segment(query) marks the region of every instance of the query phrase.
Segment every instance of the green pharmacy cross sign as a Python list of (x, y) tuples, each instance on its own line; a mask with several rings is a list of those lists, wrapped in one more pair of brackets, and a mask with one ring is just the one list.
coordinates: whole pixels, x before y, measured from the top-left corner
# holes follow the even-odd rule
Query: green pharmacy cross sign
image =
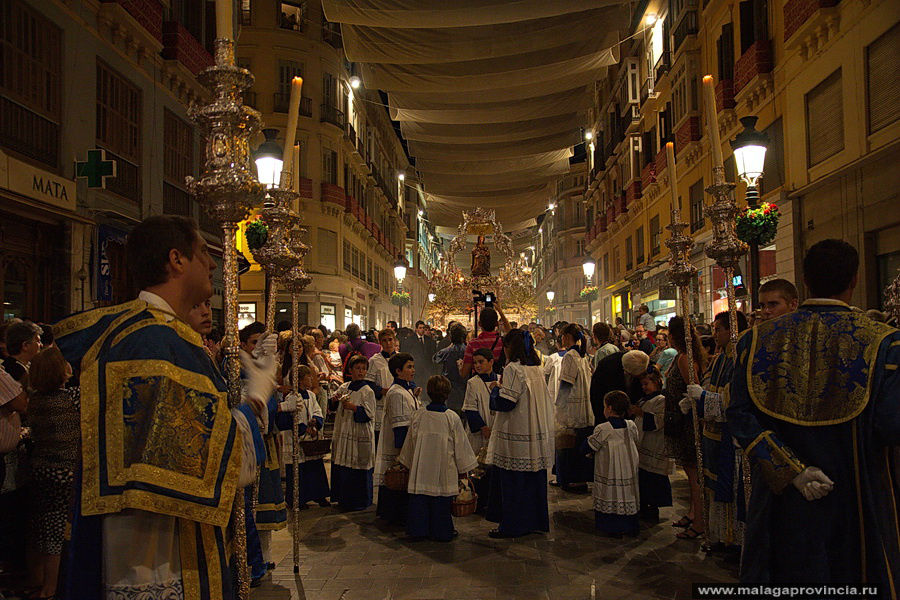
[(83, 177), (87, 179), (88, 188), (106, 188), (106, 179), (110, 177), (116, 177), (116, 160), (106, 160), (106, 152), (104, 149), (96, 148), (87, 151), (87, 161), (76, 161), (76, 177), (79, 178)]

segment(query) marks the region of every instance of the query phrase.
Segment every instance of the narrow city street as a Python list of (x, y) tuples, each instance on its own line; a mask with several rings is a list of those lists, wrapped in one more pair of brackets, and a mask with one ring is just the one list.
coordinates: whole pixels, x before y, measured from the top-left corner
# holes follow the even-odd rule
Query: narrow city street
[(292, 571), (291, 539), (287, 529), (274, 533), (271, 556), (278, 563), (270, 578), (252, 592), (252, 600), (299, 600), (472, 599), (560, 600), (671, 599), (691, 598), (691, 582), (735, 582), (738, 568), (699, 551), (699, 543), (675, 539), (670, 516), (683, 513), (688, 490), (683, 474), (672, 477), (677, 509), (662, 509), (664, 519), (654, 526), (644, 526), (638, 538), (612, 539), (595, 533), (590, 494), (575, 495), (550, 487), (551, 532), (546, 535), (532, 535), (514, 540), (493, 540), (486, 533), (494, 526), (476, 515), (453, 519), (460, 536), (451, 543), (405, 542), (403, 529), (386, 526), (375, 517), (374, 506), (364, 512), (343, 514), (333, 508), (321, 508), (314, 504), (301, 513), (302, 531), (300, 576), (295, 578)]

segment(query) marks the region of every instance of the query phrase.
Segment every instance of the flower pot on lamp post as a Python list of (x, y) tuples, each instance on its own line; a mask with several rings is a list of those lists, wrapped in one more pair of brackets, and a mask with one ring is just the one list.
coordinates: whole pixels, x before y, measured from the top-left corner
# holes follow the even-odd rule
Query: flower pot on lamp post
[[(750, 219), (754, 218), (759, 201), (758, 180), (763, 174), (764, 162), (770, 138), (765, 133), (757, 131), (755, 127), (758, 118), (754, 116), (748, 116), (739, 119), (744, 128), (731, 142), (738, 176), (747, 184), (746, 197), (748, 208), (742, 217)], [(748, 243), (750, 247), (750, 279), (751, 305), (753, 310), (758, 309), (758, 292), (760, 276), (759, 253), (760, 245), (770, 243), (772, 238), (766, 239), (753, 234), (745, 236), (740, 236), (742, 240)], [(777, 226), (777, 207), (773, 215)], [(773, 213), (766, 211), (764, 216), (768, 216)]]

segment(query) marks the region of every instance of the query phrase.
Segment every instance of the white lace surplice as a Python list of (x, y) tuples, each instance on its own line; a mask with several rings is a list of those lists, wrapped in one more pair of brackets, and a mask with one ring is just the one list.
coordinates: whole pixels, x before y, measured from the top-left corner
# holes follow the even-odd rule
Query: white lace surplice
[[(339, 405), (335, 417), (332, 446), (332, 464), (353, 469), (367, 470), (373, 468), (375, 460), (374, 431), (374, 420), (363, 423), (359, 423), (354, 420), (354, 412), (346, 409)], [(375, 415), (375, 396), (372, 388), (367, 385), (358, 390), (350, 393), (349, 400), (356, 405), (364, 407), (366, 414), (373, 420)], [(341, 395), (349, 392), (349, 383), (344, 383), (337, 393)]]
[(410, 426), (413, 413), (420, 408), (420, 403), (410, 391), (399, 385), (393, 384), (387, 391), (385, 395), (385, 410), (378, 445), (373, 481), (375, 486), (383, 485), (383, 473), (395, 463), (400, 450), (394, 446), (393, 427)]
[[(490, 410), (489, 402), (490, 396), (490, 392), (486, 384), (479, 375), (475, 375), (468, 380), (462, 408), (463, 411), (477, 411), (487, 426), (492, 428), (494, 419), (496, 413)], [(480, 450), (487, 442), (481, 432), (474, 432), (468, 431), (468, 438), (473, 451), (477, 454)]]
[(532, 472), (551, 468), (554, 462), (553, 409), (541, 366), (523, 366), (518, 362), (511, 362), (504, 367), (500, 396), (516, 404), (513, 410), (496, 412), (486, 458), (487, 463), (506, 470)]
[(574, 349), (570, 349), (561, 359), (558, 370), (558, 384), (567, 383), (572, 386), (563, 403), (559, 392), (555, 398), (557, 424), (559, 428), (579, 428), (590, 427), (595, 422), (590, 402), (589, 392), (591, 375), (590, 368), (587, 358), (583, 357)]
[(456, 413), (450, 410), (442, 411), (417, 410), (413, 416), (412, 423), (398, 460), (410, 469), (408, 488), (409, 494), (419, 494), (431, 496), (456, 496), (458, 492), (458, 475), (474, 469), (477, 465), (476, 459), (462, 427), (461, 421)]
[(633, 515), (637, 513), (639, 506), (638, 473), (639, 457), (637, 445), (638, 435), (637, 427), (633, 421), (625, 420), (626, 428), (614, 428), (608, 421), (596, 426), (593, 433), (588, 439), (589, 446), (595, 451), (594, 464), (593, 506), (594, 510), (610, 514)]

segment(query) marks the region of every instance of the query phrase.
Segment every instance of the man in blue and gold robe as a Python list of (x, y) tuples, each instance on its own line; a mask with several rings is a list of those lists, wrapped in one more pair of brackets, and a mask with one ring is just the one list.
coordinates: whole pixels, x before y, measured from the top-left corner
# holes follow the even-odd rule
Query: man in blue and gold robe
[(731, 432), (743, 446), (751, 462), (753, 489), (749, 503), (741, 575), (743, 582), (863, 584), (878, 585), (880, 598), (896, 598), (900, 575), (900, 548), (897, 505), (898, 489), (891, 463), (891, 447), (900, 444), (900, 331), (873, 321), (848, 305), (857, 282), (858, 254), (852, 246), (840, 240), (825, 240), (812, 246), (803, 262), (804, 279), (811, 296), (797, 311), (762, 323), (740, 338), (726, 415)]
[[(731, 344), (730, 317), (728, 312), (719, 312), (713, 320), (713, 333), (717, 346), (721, 349), (706, 374), (703, 386), (692, 384), (687, 386), (688, 396), (694, 401), (702, 427), (702, 442), (705, 494), (707, 517), (707, 538), (713, 545), (714, 549), (724, 549), (731, 557), (738, 558), (743, 538), (743, 524), (745, 517), (745, 504), (740, 453), (736, 453), (732, 436), (725, 417), (728, 400), (727, 388), (731, 381), (734, 369), (734, 349)], [(748, 323), (744, 314), (738, 310), (736, 314), (739, 334), (746, 330)]]
[(183, 217), (155, 216), (135, 226), (127, 241), (128, 268), (142, 292), (135, 301), (74, 315), (54, 326), (60, 350), (79, 373), (81, 388), (82, 460), (76, 482), (75, 511), (61, 586), (61, 598), (232, 599), (233, 577), (227, 528), (238, 488), (251, 483), (262, 445), (254, 414), (255, 402), (229, 411), (225, 380), (208, 355), (199, 334), (190, 327), (189, 311), (212, 294), (211, 275), (215, 265), (194, 222)]

